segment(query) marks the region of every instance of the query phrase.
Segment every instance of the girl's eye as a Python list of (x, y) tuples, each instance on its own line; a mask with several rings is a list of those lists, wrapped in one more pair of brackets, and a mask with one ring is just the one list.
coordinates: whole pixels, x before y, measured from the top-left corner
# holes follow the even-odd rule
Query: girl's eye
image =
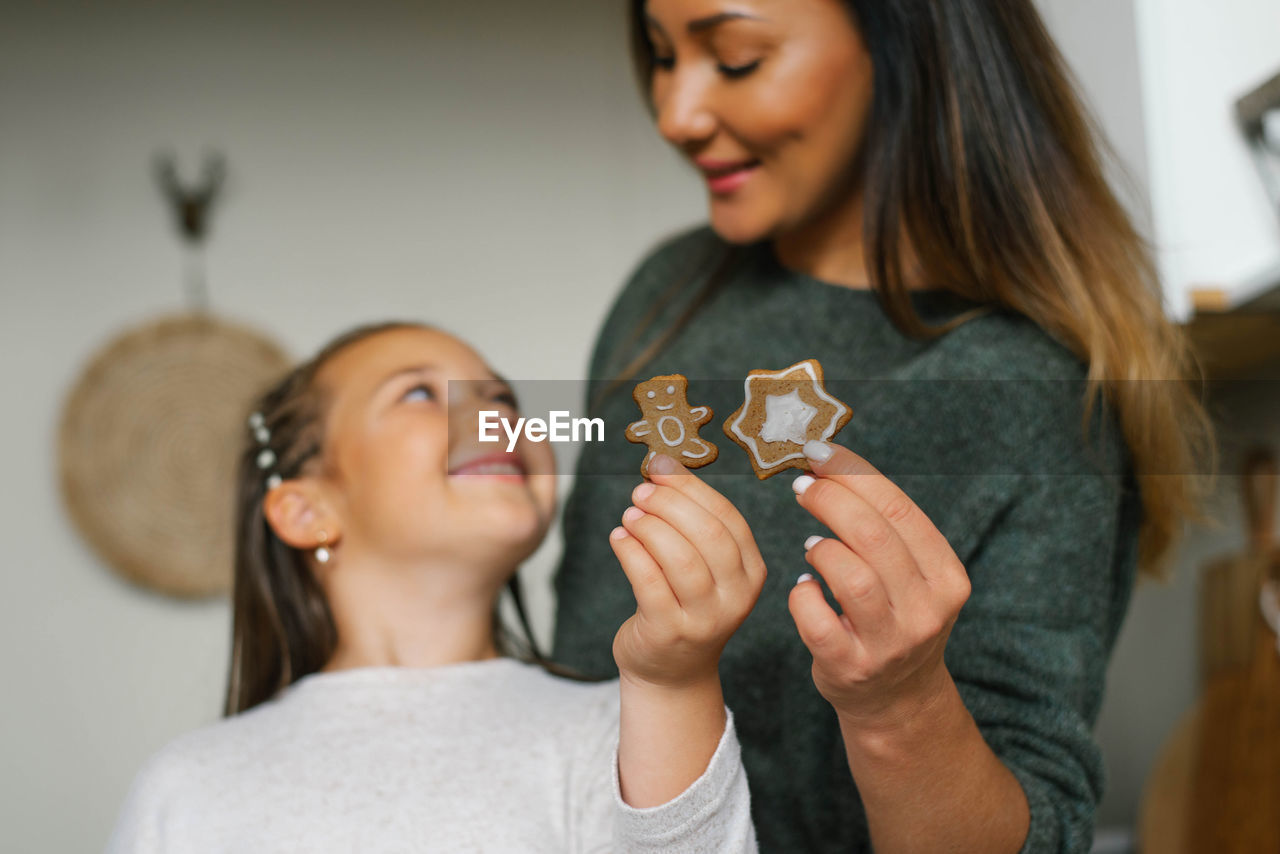
[(421, 383), (412, 387), (402, 396), (402, 400), (407, 401), (433, 401), (437, 400), (437, 396), (434, 390), (427, 384)]
[(674, 55), (668, 56), (659, 56), (655, 55), (653, 58), (653, 64), (655, 68), (665, 71), (669, 71), (673, 69), (675, 65), (675, 59)]
[(496, 393), (493, 397), (494, 402), (507, 404), (514, 410), (518, 410), (518, 403), (514, 392), (508, 390)]
[(761, 60), (757, 60), (750, 63), (738, 66), (731, 66), (723, 64), (718, 65), (719, 71), (726, 77), (730, 79), (738, 79), (747, 76), (757, 69), (761, 63)]

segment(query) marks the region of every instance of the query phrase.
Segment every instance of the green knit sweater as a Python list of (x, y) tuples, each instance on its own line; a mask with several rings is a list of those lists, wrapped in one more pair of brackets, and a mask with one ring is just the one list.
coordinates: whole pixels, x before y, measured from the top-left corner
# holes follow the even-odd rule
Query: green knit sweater
[[(720, 425), (742, 401), (742, 380), (752, 368), (779, 369), (811, 356), (823, 363), (830, 391), (853, 407), (853, 418), (836, 440), (862, 455), (905, 490), (945, 535), (970, 574), (972, 592), (951, 633), (944, 660), (988, 744), (1020, 780), (1031, 807), (1027, 852), (1087, 851), (1104, 782), (1103, 764), (1091, 732), (1102, 698), (1105, 670), (1134, 585), (1140, 506), (1115, 418), (1098, 407), (1087, 442), (1082, 428), (1084, 367), (1070, 352), (1027, 319), (1005, 311), (988, 312), (929, 342), (906, 338), (888, 321), (874, 294), (827, 284), (781, 267), (767, 243), (744, 249), (731, 275), (656, 358), (590, 408), (609, 428), (605, 443), (585, 445), (563, 520), (565, 551), (558, 573), (554, 658), (594, 676), (615, 675), (610, 639), (636, 605), (606, 539), (629, 503), (645, 448), (626, 442), (622, 429), (640, 416), (629, 391), (636, 380), (677, 371), (688, 376), (691, 405), (711, 405), (716, 416), (701, 432), (721, 447), (718, 461), (698, 473), (735, 503), (751, 526), (770, 573), (755, 610), (724, 650), (721, 677), (742, 743), (761, 849), (767, 852), (871, 851), (865, 814), (847, 764), (835, 714), (811, 683), (811, 660), (787, 610), (788, 592), (805, 564), (802, 542), (824, 528), (792, 500), (793, 473), (758, 482), (743, 451), (724, 436)], [(683, 309), (726, 246), (705, 227), (670, 241), (646, 259), (622, 292), (601, 332), (589, 371), (594, 381), (610, 380)], [(935, 323), (975, 306), (943, 291), (920, 291), (911, 296), (922, 317)], [(662, 306), (653, 325), (643, 323), (656, 304)]]

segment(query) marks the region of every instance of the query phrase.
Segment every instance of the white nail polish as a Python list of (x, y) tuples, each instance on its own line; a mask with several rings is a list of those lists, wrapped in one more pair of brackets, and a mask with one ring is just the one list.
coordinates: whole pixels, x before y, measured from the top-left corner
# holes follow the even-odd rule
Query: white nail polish
[(810, 550), (825, 538), (818, 535), (808, 537), (804, 543), (804, 548), (806, 552)]
[(827, 462), (834, 454), (834, 448), (828, 443), (816, 440), (807, 440), (803, 447), (803, 453), (809, 459), (819, 463)]
[(803, 573), (797, 578), (796, 585), (798, 585), (807, 581), (813, 581), (813, 576), (809, 573)]
[(816, 482), (815, 478), (806, 474), (798, 477), (793, 481), (792, 488), (797, 495), (802, 495), (812, 484)]

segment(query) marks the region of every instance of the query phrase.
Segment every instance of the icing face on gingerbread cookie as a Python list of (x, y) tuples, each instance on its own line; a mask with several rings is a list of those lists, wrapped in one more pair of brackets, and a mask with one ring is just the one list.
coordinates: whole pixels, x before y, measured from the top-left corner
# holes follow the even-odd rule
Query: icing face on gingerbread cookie
[(724, 424), (725, 433), (747, 452), (757, 476), (761, 481), (788, 468), (810, 469), (802, 450), (804, 443), (810, 440), (829, 441), (851, 418), (851, 409), (824, 389), (822, 366), (814, 359), (807, 359), (781, 371), (752, 370), (744, 383), (745, 402)]
[(713, 462), (718, 457), (718, 449), (714, 444), (698, 437), (698, 429), (712, 418), (713, 412), (707, 406), (690, 407), (687, 398), (688, 379), (682, 374), (655, 376), (637, 385), (633, 391), (633, 397), (641, 411), (642, 419), (627, 426), (625, 437), (633, 443), (645, 444), (649, 450), (641, 466), (641, 475), (647, 477), (649, 463), (657, 453), (672, 457), (688, 468), (697, 468)]

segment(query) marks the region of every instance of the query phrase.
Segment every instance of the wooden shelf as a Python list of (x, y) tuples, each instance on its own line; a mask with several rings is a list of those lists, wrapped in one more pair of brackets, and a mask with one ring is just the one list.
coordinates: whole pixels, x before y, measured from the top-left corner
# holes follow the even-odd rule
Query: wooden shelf
[(1280, 377), (1280, 262), (1240, 286), (1232, 289), (1204, 288), (1191, 290), (1191, 298), (1195, 313), (1184, 326), (1203, 364), (1209, 379), (1232, 379), (1262, 371), (1270, 375), (1268, 368), (1273, 366), (1276, 377)]
[(1280, 377), (1280, 311), (1260, 313), (1238, 313), (1198, 314), (1184, 326), (1210, 380), (1235, 379), (1275, 365), (1275, 375)]
[(1213, 287), (1192, 288), (1190, 294), (1192, 306), (1196, 313), (1213, 314), (1243, 312), (1280, 311), (1280, 261), (1233, 288)]

